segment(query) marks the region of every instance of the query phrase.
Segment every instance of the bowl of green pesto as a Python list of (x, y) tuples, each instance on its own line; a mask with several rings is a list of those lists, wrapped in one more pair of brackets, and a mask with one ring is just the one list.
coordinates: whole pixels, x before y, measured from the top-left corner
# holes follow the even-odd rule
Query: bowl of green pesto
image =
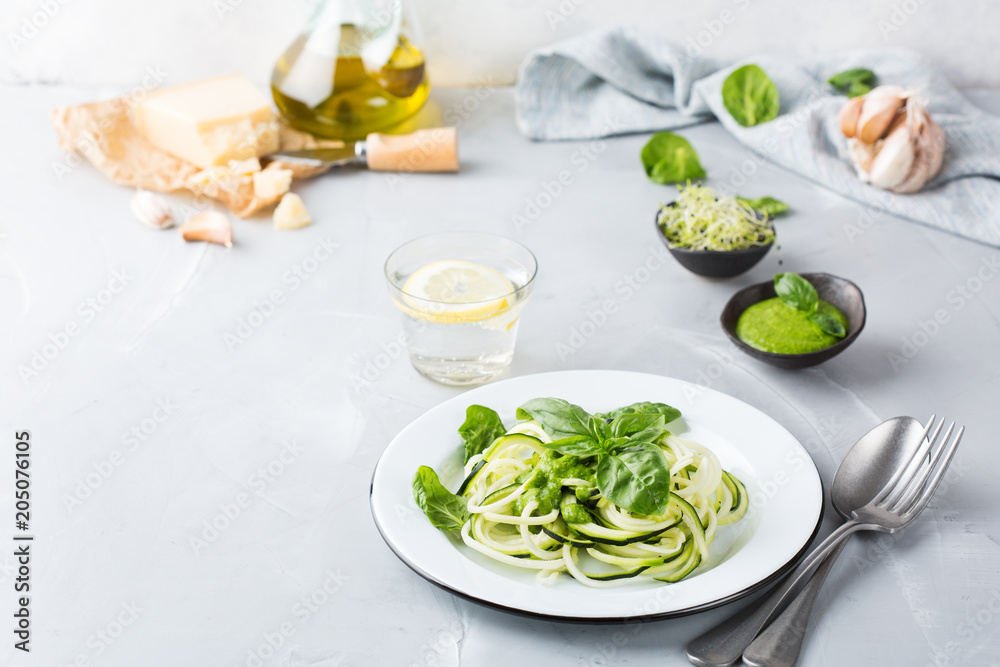
[(736, 346), (748, 355), (777, 367), (795, 369), (813, 366), (831, 359), (852, 344), (865, 326), (866, 310), (863, 294), (858, 286), (846, 279), (823, 273), (777, 274), (773, 281), (752, 285), (737, 292), (726, 305), (720, 318), (723, 329)]

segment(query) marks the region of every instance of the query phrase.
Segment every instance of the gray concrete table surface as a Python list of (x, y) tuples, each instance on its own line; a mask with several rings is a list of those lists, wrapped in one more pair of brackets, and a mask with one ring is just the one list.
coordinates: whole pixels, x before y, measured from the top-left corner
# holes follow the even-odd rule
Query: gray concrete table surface
[[(266, 214), (235, 223), (235, 248), (183, 242), (176, 230), (154, 233), (131, 218), (128, 189), (113, 185), (88, 164), (75, 165), (57, 146), (46, 112), (57, 105), (113, 96), (119, 89), (5, 86), (0, 119), (8, 134), (0, 174), (0, 332), (3, 338), (2, 393), (0, 611), (9, 622), (14, 607), (13, 504), (14, 432), (30, 430), (32, 447), (32, 653), (16, 651), (9, 630), (0, 650), (4, 665), (302, 665), (324, 657), (329, 665), (685, 665), (684, 643), (734, 612), (742, 603), (675, 620), (623, 626), (579, 626), (514, 617), (461, 600), (422, 580), (394, 556), (374, 528), (367, 502), (371, 472), (385, 446), (405, 425), (459, 390), (433, 384), (411, 369), (399, 344), (402, 323), (386, 292), (381, 267), (389, 251), (412, 237), (439, 230), (486, 230), (510, 235), (535, 251), (540, 267), (536, 291), (523, 316), (516, 358), (506, 377), (563, 369), (623, 369), (676, 377), (733, 395), (777, 419), (808, 448), (827, 486), (844, 452), (869, 428), (890, 416), (942, 414), (966, 424), (968, 432), (944, 486), (917, 524), (897, 535), (853, 539), (819, 598), (801, 665), (997, 665), (1000, 652), (1000, 522), (997, 518), (1000, 420), (1000, 251), (859, 206), (755, 157), (714, 123), (681, 131), (699, 151), (713, 187), (735, 183), (742, 195), (775, 195), (793, 207), (777, 224), (781, 248), (745, 275), (724, 282), (697, 278), (672, 261), (646, 261), (663, 253), (651, 218), (673, 191), (645, 179), (638, 157), (645, 135), (576, 143), (532, 144), (517, 133), (510, 89), (435, 90), (436, 111), (459, 128), (462, 171), (457, 175), (392, 175), (347, 169), (296, 185), (317, 222), (300, 232), (277, 232)], [(868, 326), (850, 350), (821, 366), (796, 372), (778, 370), (741, 355), (722, 334), (717, 317), (731, 293), (780, 271), (824, 271), (849, 278), (865, 290)], [(985, 91), (974, 99), (1000, 112), (1000, 93)], [(828, 509), (823, 535), (837, 523)]]

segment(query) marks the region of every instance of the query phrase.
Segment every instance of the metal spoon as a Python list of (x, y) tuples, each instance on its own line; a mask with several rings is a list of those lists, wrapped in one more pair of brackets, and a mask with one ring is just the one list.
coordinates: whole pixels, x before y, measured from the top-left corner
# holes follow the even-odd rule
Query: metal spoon
[[(905, 465), (924, 440), (924, 427), (912, 417), (897, 417), (882, 423), (864, 435), (849, 451), (838, 468), (831, 487), (831, 499), (838, 512), (847, 517), (873, 500), (891, 479), (896, 470)], [(802, 578), (807, 573), (796, 570), (763, 604), (746, 608), (735, 616), (690, 642), (687, 647), (688, 658), (694, 664), (703, 667), (728, 667), (739, 661), (745, 649), (791, 597), (796, 586), (788, 586), (786, 582)], [(802, 602), (796, 600), (792, 618), (801, 618), (804, 624), (821, 585), (841, 549), (837, 549), (820, 565), (815, 576), (802, 591)], [(796, 640), (794, 626), (782, 632), (778, 640), (787, 652), (794, 651), (788, 664), (793, 664), (799, 650), (801, 637)], [(767, 648), (774, 648), (773, 641)], [(754, 659), (752, 652), (747, 658)]]
[[(800, 651), (811, 610), (821, 587), (834, 562), (846, 543), (846, 539), (817, 569), (812, 578), (782, 614), (748, 646), (743, 655), (743, 662), (751, 667), (773, 667), (794, 665)], [(900, 462), (871, 460), (862, 452), (852, 456), (859, 448), (855, 446), (844, 459), (837, 471), (831, 489), (831, 501), (837, 512), (846, 519), (850, 519), (851, 512), (868, 503), (888, 481)], [(921, 444), (924, 427), (909, 417), (890, 420), (905, 428), (889, 437), (902, 437), (902, 447), (895, 450), (903, 462)], [(890, 421), (875, 428), (870, 434), (886, 426)]]

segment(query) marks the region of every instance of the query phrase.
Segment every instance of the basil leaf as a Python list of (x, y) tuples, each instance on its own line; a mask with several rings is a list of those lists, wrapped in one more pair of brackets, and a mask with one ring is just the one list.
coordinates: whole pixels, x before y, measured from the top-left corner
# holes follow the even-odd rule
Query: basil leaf
[(855, 97), (866, 93), (870, 91), (875, 82), (876, 77), (873, 71), (865, 68), (852, 68), (836, 74), (828, 79), (828, 83), (838, 90), (842, 92), (846, 91), (848, 97)]
[(631, 445), (640, 445), (644, 444), (643, 442), (622, 436), (616, 436), (608, 439), (602, 443), (605, 452), (607, 453), (623, 451)]
[(822, 312), (815, 312), (810, 315), (810, 320), (818, 326), (825, 332), (842, 339), (846, 334), (846, 330), (840, 321), (836, 318), (828, 313)]
[(608, 439), (612, 434), (611, 429), (606, 421), (591, 415), (589, 422), (589, 427), (592, 434), (600, 441)]
[(467, 409), (465, 422), (459, 427), (458, 432), (464, 441), (465, 455), (466, 462), (473, 456), (482, 452), (498, 438), (505, 434), (506, 430), (497, 413), (492, 409), (478, 405), (470, 405)]
[(573, 455), (581, 458), (604, 453), (605, 449), (602, 443), (589, 436), (580, 435), (556, 440), (550, 443), (544, 443), (545, 447), (559, 452), (565, 455)]
[(736, 199), (746, 204), (756, 211), (765, 214), (769, 217), (773, 217), (788, 210), (789, 206), (785, 203), (771, 197), (767, 196), (755, 199), (751, 199), (737, 196)]
[(640, 155), (645, 171), (650, 180), (656, 183), (664, 184), (704, 178), (706, 173), (701, 164), (697, 153), (686, 139), (670, 132), (661, 132), (653, 135), (643, 148)]
[(417, 504), (435, 527), (445, 530), (459, 530), (470, 517), (467, 507), (467, 501), (461, 497), (448, 491), (440, 482), (437, 473), (428, 466), (420, 466), (414, 475), (412, 483), (413, 496)]
[(759, 66), (750, 64), (735, 70), (725, 80), (722, 87), (722, 97), (725, 108), (739, 124), (745, 127), (754, 126), (772, 120), (778, 116), (780, 108), (779, 90)]
[(661, 414), (649, 414), (627, 413), (617, 417), (609, 424), (613, 437), (626, 437), (645, 442), (652, 442), (660, 438), (665, 430), (665, 417)]
[(641, 447), (603, 456), (599, 461), (596, 474), (597, 485), (603, 496), (616, 505), (630, 512), (647, 515), (661, 515), (666, 511), (670, 495), (670, 471), (665, 457), (659, 447), (646, 443), (642, 443)]
[(532, 419), (539, 423), (550, 437), (557, 440), (577, 435), (589, 436), (595, 440), (601, 440), (601, 434), (593, 431), (591, 427), (591, 415), (581, 408), (562, 399), (550, 398), (537, 398), (529, 401), (517, 409), (516, 415), (518, 419)]
[(618, 417), (625, 414), (642, 414), (663, 415), (667, 424), (681, 416), (681, 412), (677, 409), (669, 405), (663, 403), (643, 402), (638, 402), (627, 406), (621, 407), (606, 413), (599, 413), (594, 416), (605, 420), (613, 420)]
[(784, 273), (775, 275), (774, 284), (776, 295), (787, 305), (795, 309), (809, 313), (816, 312), (818, 305), (818, 295), (813, 285), (799, 275), (792, 273)]

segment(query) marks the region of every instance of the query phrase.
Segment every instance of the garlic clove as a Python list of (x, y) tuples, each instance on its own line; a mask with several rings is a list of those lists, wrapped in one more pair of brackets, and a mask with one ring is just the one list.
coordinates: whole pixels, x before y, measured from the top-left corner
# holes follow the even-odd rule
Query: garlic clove
[(220, 244), (228, 248), (233, 246), (232, 227), (229, 218), (225, 214), (215, 211), (205, 211), (192, 216), (179, 228), (185, 241), (203, 241)]
[(925, 134), (923, 144), (927, 148), (928, 156), (928, 180), (935, 177), (942, 167), (945, 150), (945, 135), (943, 129), (928, 116), (926, 120), (927, 125), (924, 131)]
[(883, 141), (871, 164), (869, 171), (869, 180), (871, 184), (883, 189), (892, 190), (904, 182), (910, 174), (914, 164), (916, 153), (908, 125), (904, 123), (898, 125)]
[(883, 136), (886, 137), (894, 131), (901, 125), (906, 125), (909, 121), (909, 114), (904, 112), (897, 114), (890, 124)]
[[(880, 138), (887, 136), (890, 126), (905, 103), (902, 89), (894, 86), (885, 86), (876, 89), (864, 97), (864, 101), (858, 121), (857, 136), (864, 142), (873, 143)], [(899, 89), (900, 94), (894, 94), (894, 91), (885, 91), (879, 94), (875, 94), (876, 91), (889, 88)]]
[(893, 84), (885, 84), (874, 88), (864, 96), (869, 99), (883, 96), (892, 97), (898, 97), (906, 99), (910, 96), (910, 91), (908, 91), (901, 86)]
[(902, 194), (908, 194), (918, 191), (929, 179), (929, 162), (925, 159), (921, 160), (916, 152), (914, 158), (909, 174), (900, 182), (890, 189), (891, 191)]
[(945, 136), (941, 127), (931, 118), (923, 104), (916, 100), (911, 100), (908, 106), (915, 119), (916, 124), (920, 126), (920, 134), (921, 146), (928, 151), (929, 178), (934, 177), (941, 168), (945, 150)]
[(879, 101), (885, 99), (899, 99), (905, 102), (913, 92), (897, 85), (883, 85), (875, 88), (870, 91), (863, 96), (866, 101)]
[(861, 180), (865, 182), (869, 182), (869, 178), (868, 173), (877, 152), (873, 145), (862, 142), (855, 138), (848, 140), (849, 155), (851, 162), (855, 167), (858, 175)]
[(909, 115), (911, 120), (908, 128), (914, 148), (914, 159), (910, 174), (892, 189), (895, 192), (905, 194), (916, 192), (937, 174), (942, 165), (944, 149), (944, 132), (926, 113), (922, 105), (918, 105), (911, 109)]
[(856, 137), (857, 128), (864, 101), (864, 95), (850, 99), (842, 108), (839, 115), (839, 122), (840, 128), (845, 137), (852, 138)]
[(155, 229), (165, 229), (174, 226), (174, 217), (171, 207), (164, 198), (154, 193), (140, 188), (133, 195), (130, 202), (130, 209), (139, 222), (145, 226)]

